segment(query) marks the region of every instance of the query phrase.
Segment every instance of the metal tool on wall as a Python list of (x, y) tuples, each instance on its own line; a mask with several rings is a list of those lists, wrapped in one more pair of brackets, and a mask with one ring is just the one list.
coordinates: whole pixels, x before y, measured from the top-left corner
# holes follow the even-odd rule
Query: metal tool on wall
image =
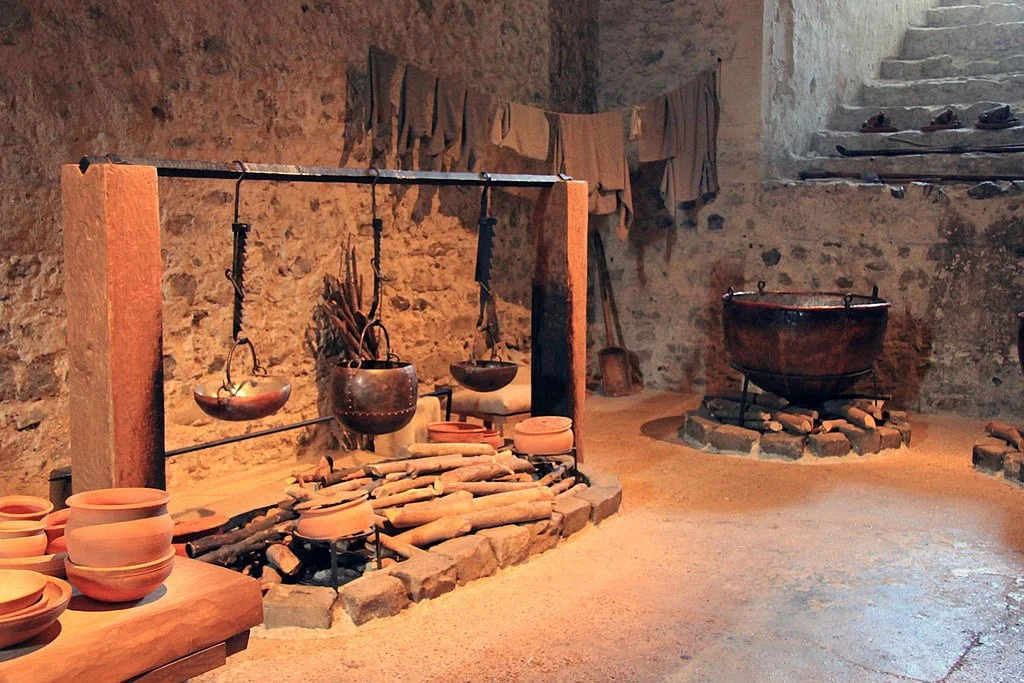
[[(239, 221), (240, 188), (245, 176), (245, 165), (237, 161), (243, 170), (236, 181), (234, 203), (232, 259), (232, 267), (224, 272), (234, 290), (232, 324), (232, 343), (225, 365), (225, 375), (223, 379), (209, 379), (193, 388), (193, 398), (201, 409), (213, 418), (230, 421), (242, 421), (259, 419), (277, 412), (289, 399), (291, 392), (291, 383), (281, 377), (268, 375), (267, 371), (260, 365), (254, 344), (248, 337), (242, 335), (246, 294), (245, 289), (245, 270), (247, 237), (252, 225)], [(238, 382), (232, 376), (232, 364), (238, 347), (247, 347), (251, 353), (252, 367), (250, 374)]]
[[(345, 427), (360, 434), (377, 435), (398, 431), (410, 423), (415, 415), (418, 397), (418, 380), (413, 364), (403, 361), (392, 352), (389, 334), (381, 319), (381, 290), (383, 278), (381, 267), (381, 250), (383, 222), (377, 215), (375, 181), (371, 186), (371, 203), (374, 249), (372, 264), (374, 275), (374, 292), (367, 323), (362, 330), (354, 358), (341, 362), (333, 368), (331, 379), (331, 392), (332, 410), (335, 416)], [(380, 328), (384, 336), (386, 351), (383, 360), (365, 358), (367, 345), (372, 338), (368, 333), (375, 327)]]
[(490, 279), (496, 218), (489, 215), (489, 186), (485, 185), (481, 197), (475, 277), (480, 286), (479, 296), (480, 306), (477, 324), (478, 330), (485, 333), (492, 357), (488, 360), (476, 360), (471, 346), (470, 360), (449, 365), (451, 374), (460, 384), (474, 391), (489, 392), (498, 390), (509, 384), (516, 375), (518, 368), (516, 364), (500, 360), (497, 349), (500, 338), (500, 329), (493, 295), (490, 289)]
[(598, 279), (607, 346), (599, 351), (599, 365), (602, 377), (602, 392), (608, 396), (622, 396), (632, 394), (634, 386), (633, 373), (629, 352), (624, 348), (624, 343), (616, 344), (616, 336), (613, 332), (613, 314), (611, 302), (611, 282), (602, 238), (597, 230), (591, 230), (591, 238), (598, 269)]

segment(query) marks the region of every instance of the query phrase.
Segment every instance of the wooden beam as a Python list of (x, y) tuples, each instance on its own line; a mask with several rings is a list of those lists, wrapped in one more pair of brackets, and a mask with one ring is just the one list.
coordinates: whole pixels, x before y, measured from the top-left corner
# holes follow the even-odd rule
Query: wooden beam
[(586, 375), (586, 323), (588, 194), (587, 182), (566, 181), (543, 191), (534, 214), (533, 230), (534, 262), (532, 304), (532, 414), (537, 415), (560, 415), (573, 418), (579, 460), (583, 460), (583, 425)]
[(156, 169), (149, 167), (125, 167), (107, 164), (90, 166), (84, 174), (76, 164), (62, 167), (64, 263), (70, 395), (70, 448), (72, 456), (72, 485), (75, 492), (107, 487), (142, 486), (165, 488), (162, 347), (162, 266)]

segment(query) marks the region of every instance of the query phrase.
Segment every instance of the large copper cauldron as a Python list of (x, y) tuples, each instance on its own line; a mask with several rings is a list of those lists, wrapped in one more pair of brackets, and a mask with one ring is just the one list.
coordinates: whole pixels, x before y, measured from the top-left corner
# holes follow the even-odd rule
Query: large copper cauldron
[(882, 351), (890, 302), (877, 297), (877, 291), (870, 296), (825, 292), (781, 292), (765, 291), (763, 281), (756, 292), (729, 292), (723, 296), (723, 325), (726, 348), (733, 365), (759, 386), (797, 403), (814, 403), (839, 395), (871, 370), (874, 361)]
[(383, 330), (387, 344), (386, 360), (355, 360), (335, 366), (332, 373), (332, 410), (335, 416), (344, 426), (358, 433), (370, 435), (379, 435), (398, 431), (411, 422), (416, 411), (418, 395), (418, 380), (413, 364), (401, 361), (392, 353), (386, 328), (378, 320), (366, 325), (361, 336), (358, 354), (361, 355), (366, 332), (372, 327), (379, 326)]

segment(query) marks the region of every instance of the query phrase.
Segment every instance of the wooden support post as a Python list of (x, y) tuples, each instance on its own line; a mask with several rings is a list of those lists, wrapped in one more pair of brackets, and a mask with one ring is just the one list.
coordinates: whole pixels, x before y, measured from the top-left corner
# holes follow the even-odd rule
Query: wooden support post
[(532, 414), (537, 415), (560, 415), (573, 418), (579, 460), (583, 461), (583, 426), (586, 373), (586, 320), (588, 205), (588, 187), (586, 181), (559, 182), (543, 192), (537, 205), (533, 227), (534, 261), (532, 305)]
[(70, 395), (70, 448), (72, 456), (72, 485), (75, 492), (107, 487), (142, 486), (165, 488), (162, 347), (162, 267), (156, 168), (95, 164), (83, 174), (77, 164), (62, 167), (64, 263)]

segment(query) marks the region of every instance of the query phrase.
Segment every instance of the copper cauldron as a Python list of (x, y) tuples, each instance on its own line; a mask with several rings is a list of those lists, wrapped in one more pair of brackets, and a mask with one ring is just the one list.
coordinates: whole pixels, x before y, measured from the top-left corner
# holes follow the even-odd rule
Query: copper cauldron
[(355, 360), (337, 365), (333, 370), (331, 379), (332, 395), (332, 410), (336, 418), (347, 428), (358, 433), (372, 435), (391, 433), (401, 429), (411, 422), (416, 411), (418, 395), (418, 382), (415, 370), (411, 363), (403, 362), (391, 352), (389, 337), (386, 329), (379, 320), (370, 323), (363, 329), (357, 354), (361, 355), (366, 333), (371, 327), (378, 326), (384, 331), (387, 352), (384, 360)]
[(825, 292), (789, 292), (765, 291), (761, 281), (756, 292), (728, 292), (723, 297), (723, 326), (726, 348), (733, 365), (759, 386), (797, 403), (814, 403), (837, 396), (870, 372), (874, 361), (882, 351), (890, 302), (877, 296), (877, 291), (870, 296)]

